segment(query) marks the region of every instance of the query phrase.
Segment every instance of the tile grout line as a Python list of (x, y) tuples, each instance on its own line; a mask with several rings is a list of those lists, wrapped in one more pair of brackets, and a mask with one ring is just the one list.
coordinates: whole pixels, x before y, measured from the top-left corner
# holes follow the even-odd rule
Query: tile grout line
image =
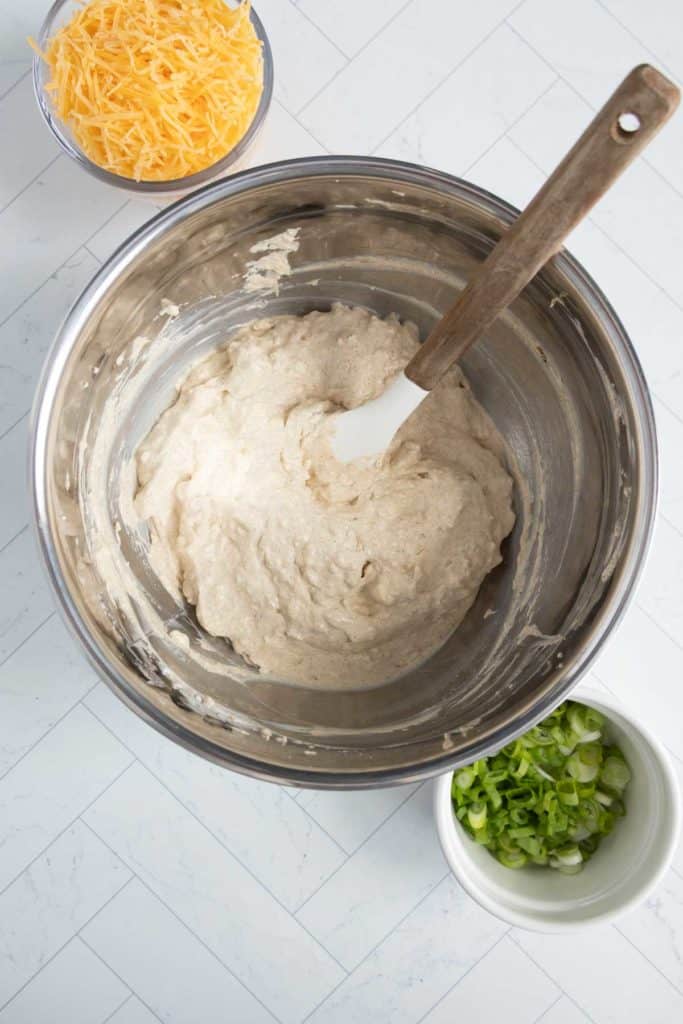
[[(590, 671), (596, 678), (615, 699), (619, 700), (623, 700), (615, 689), (609, 684), (605, 680), (599, 672), (595, 668), (591, 667)], [(683, 767), (683, 761), (673, 748), (666, 743), (662, 743), (669, 756)], [(673, 864), (670, 869), (678, 874), (681, 874)], [(628, 699), (623, 702), (630, 707), (630, 702)]]
[(533, 110), (533, 109), (550, 91), (558, 81), (558, 77), (556, 74), (554, 80), (540, 93), (535, 98), (530, 105), (525, 108), (510, 124), (506, 126), (502, 133), (489, 145), (463, 170), (462, 175), (468, 175), (475, 165), (481, 160), (498, 144), (507, 137), (508, 132), (518, 124), (520, 120)]
[[(587, 105), (593, 114), (597, 113), (594, 103), (581, 93), (577, 87), (560, 71), (543, 56), (527, 38), (507, 20), (515, 13), (514, 11), (504, 19), (508, 25), (518, 38), (526, 43), (532, 50), (550, 69), (554, 70), (559, 80), (583, 103)], [(678, 187), (666, 177), (651, 163), (646, 154), (640, 154), (639, 159), (644, 163), (669, 187), (679, 196), (683, 196)], [(646, 50), (650, 50), (641, 42), (637, 40)], [(614, 17), (611, 12), (605, 11), (610, 17)], [(673, 79), (678, 77), (668, 72)], [(593, 1), (599, 4), (599, 0)], [(618, 19), (614, 18), (619, 24)]]
[[(0, 1005), (0, 1012), (9, 1006), (30, 983), (34, 981), (53, 960), (76, 938), (84, 941), (80, 935), (80, 930), (85, 927), (120, 894), (137, 876), (117, 857), (118, 861), (128, 870), (130, 877), (84, 922), (82, 926), (71, 934), (39, 967), (20, 987), (10, 998)], [(132, 993), (131, 989), (126, 985), (129, 990), (129, 998)], [(116, 1009), (114, 1013), (120, 1009), (121, 1004)]]
[[(545, 976), (554, 985), (587, 1017), (591, 1024), (595, 1024), (593, 1017), (589, 1014), (581, 1004), (575, 1000), (557, 980), (546, 970), (536, 960), (519, 942), (515, 937), (512, 928), (508, 934), (510, 939), (522, 954), (542, 972)], [(546, 1013), (550, 1008), (548, 1006)]]
[(446, 75), (425, 94), (393, 127), (386, 136), (381, 139), (370, 151), (372, 155), (392, 137), (440, 88), (447, 83), (452, 76), (506, 23), (506, 18), (512, 15), (526, 0), (521, 0), (510, 13), (504, 17), (493, 27), (448, 71)]
[(320, 33), (320, 35), (330, 43), (340, 56), (342, 56), (348, 65), (350, 58), (327, 33), (303, 10), (295, 3), (291, 0), (287, 0), (289, 6), (292, 8), (305, 20)]
[(79, 242), (78, 246), (45, 278), (0, 321), (0, 328), (4, 327), (41, 289), (73, 260), (81, 250), (86, 248), (89, 242), (117, 216), (128, 202), (126, 199), (120, 206), (102, 222), (98, 226), (84, 241)]
[(56, 611), (53, 609), (44, 620), (37, 625), (25, 638), (0, 661), (0, 668), (8, 662), (33, 636), (56, 614)]
[[(286, 787), (281, 787), (290, 799), (308, 816), (311, 821), (327, 835), (338, 847), (342, 853), (344, 853), (347, 859), (353, 856), (365, 840), (362, 840), (360, 844), (352, 850), (349, 850), (338, 841), (320, 822), (308, 809), (308, 807), (300, 802), (299, 797), (311, 790), (301, 789), (297, 791), (297, 795), (293, 796)], [(414, 794), (418, 790), (412, 790), (389, 815), (380, 822), (380, 826)], [(314, 792), (321, 793), (327, 792), (324, 790), (318, 790)]]
[[(407, 803), (409, 799), (422, 789), (426, 782), (424, 780), (417, 788), (402, 801), (385, 819), (376, 826), (368, 836), (364, 839), (351, 856), (355, 856), (378, 831), (387, 822)], [(309, 901), (315, 897), (321, 890), (344, 866), (348, 861), (346, 861), (335, 869), (325, 882), (324, 882), (310, 894), (296, 910), (295, 916), (299, 914)]]
[[(291, 113), (281, 102), (280, 104), (283, 109), (308, 136), (323, 150), (324, 154), (331, 155), (331, 151), (314, 135), (312, 131), (303, 124), (299, 119), (298, 115)], [(275, 102), (280, 102), (276, 100)]]
[[(623, 246), (613, 238), (611, 234), (604, 228), (590, 215), (584, 219), (604, 236), (645, 278), (679, 310), (683, 313), (683, 305), (675, 298), (649, 272), (643, 268)], [(535, 166), (544, 177), (548, 176), (544, 168), (514, 139), (508, 135), (508, 141), (528, 160)]]
[(660, 63), (663, 70), (674, 80), (678, 80), (678, 76), (670, 69), (668, 65), (650, 46), (645, 44), (631, 29), (600, 0), (593, 0), (605, 13), (608, 17), (612, 19), (639, 45), (650, 54)]
[(144, 764), (124, 741), (114, 733), (112, 729), (88, 706), (84, 705), (93, 716), (133, 757), (136, 763), (170, 795), (172, 799), (178, 803), (198, 825), (205, 832), (215, 840), (223, 850), (239, 864), (249, 875), (302, 929), (337, 964), (344, 973), (349, 974), (333, 954), (314, 936), (304, 924), (297, 919), (294, 912), (290, 910), (252, 870), (240, 857), (236, 854), (203, 822), (196, 815), (177, 795), (170, 790), (163, 780)]
[(131, 990), (127, 998), (100, 1023), (102, 1024), (109, 1024), (118, 1013), (122, 1009), (134, 998), (137, 998), (149, 1011), (155, 1020), (159, 1021), (162, 1024), (161, 1019), (152, 1011), (150, 1007), (145, 1004), (136, 993)]
[[(0, 103), (16, 88), (20, 85), (20, 84), (32, 70), (31, 59), (32, 58), (28, 57), (29, 65), (16, 81), (9, 86), (4, 92), (0, 93)], [(14, 63), (23, 64), (23, 61), (8, 61), (7, 64)]]
[(48, 729), (10, 766), (6, 770), (0, 774), (0, 782), (24, 760), (42, 741), (46, 739), (63, 720), (100, 684), (98, 678), (89, 689), (80, 697), (50, 725)]
[(381, 938), (374, 945), (355, 966), (348, 974), (346, 978), (341, 979), (308, 1014), (300, 1023), (305, 1024), (339, 989), (369, 959), (390, 936), (396, 932), (407, 918), (418, 909), (431, 894), (447, 879), (451, 871), (446, 871), (444, 875), (436, 882), (402, 918)]
[(415, 1024), (421, 1024), (460, 984), (474, 969), (480, 963), (508, 936), (511, 930), (510, 925), (497, 940), (472, 964), (458, 979), (419, 1019), (415, 1021)]
[(658, 513), (665, 522), (683, 539), (683, 530), (673, 521), (669, 517), (664, 511), (660, 509)]
[(352, 855), (332, 836), (324, 826), (320, 824), (314, 816), (310, 814), (305, 806), (303, 806), (295, 799), (290, 795), (284, 787), (279, 787), (287, 798), (301, 810), (309, 820), (313, 824), (327, 837), (344, 856), (346, 860)]
[(677, 647), (681, 650), (683, 650), (683, 646), (680, 641), (658, 622), (657, 620), (641, 602), (639, 596), (634, 597), (634, 605), (640, 609), (646, 616), (657, 628), (661, 632)]
[(656, 971), (679, 996), (683, 996), (683, 991), (662, 971), (660, 967), (655, 964), (621, 929), (617, 922), (612, 927), (617, 931), (628, 944)]
[(61, 151), (56, 154), (41, 170), (30, 180), (7, 202), (0, 208), (0, 216), (6, 211), (19, 199), (24, 195), (29, 188), (59, 160), (62, 155)]
[(93, 259), (102, 267), (103, 262), (101, 258), (96, 255), (89, 246), (88, 244), (85, 244), (81, 247), (86, 250)]
[[(123, 1002), (117, 1008), (116, 1012), (130, 999), (131, 995), (135, 994), (136, 998), (147, 1008), (158, 1021), (159, 1019), (157, 1015), (140, 995), (134, 991), (116, 970), (108, 963), (104, 959), (99, 953), (87, 940), (81, 933), (81, 929), (79, 929), (78, 936), (80, 940), (93, 954), (128, 990), (129, 994)], [(130, 880), (131, 883), (137, 876), (133, 872), (133, 876)], [(103, 906), (102, 910), (106, 909)]]
[(652, 388), (654, 396), (661, 405), (676, 419), (683, 425), (683, 419), (679, 413), (670, 407), (668, 403), (662, 399), (657, 391), (655, 391), (654, 386)]
[(14, 422), (1, 433), (0, 434), (0, 441), (3, 439), (29, 415), (30, 408), (27, 410)]
[(80, 811), (55, 835), (36, 854), (25, 866), (10, 879), (0, 891), (0, 897), (20, 878), (23, 873), (31, 868), (39, 858), (79, 820), (82, 814), (86, 813), (95, 802), (108, 791), (111, 786), (123, 775), (129, 770), (133, 762), (131, 762), (124, 767), (116, 776), (109, 781), (102, 791), (95, 796), (88, 804), (87, 806)]
[(28, 522), (26, 522), (21, 528), (0, 547), (0, 555), (15, 541), (23, 534), (25, 533), (28, 528)]
[(111, 1012), (108, 1017), (105, 1017), (103, 1021), (100, 1021), (100, 1024), (108, 1024), (118, 1014), (120, 1010), (127, 1006), (135, 993), (134, 992), (130, 992), (123, 1001), (121, 1005)]
[(330, 79), (307, 100), (297, 111), (297, 116), (304, 112), (308, 106), (314, 102), (339, 76), (342, 72), (352, 64), (354, 60), (370, 46), (372, 42), (394, 22), (415, 0), (407, 0), (381, 28), (374, 33), (347, 62), (345, 66), (334, 73)]
[[(166, 901), (153, 890), (146, 881), (137, 874), (96, 830), (93, 826), (81, 818), (81, 823), (115, 856), (130, 870), (133, 871), (133, 878), (129, 882), (136, 880), (152, 898), (159, 901), (171, 915), (184, 928), (235, 981), (239, 985), (256, 1000), (278, 1024), (283, 1024), (276, 1016), (261, 1000), (234, 972), (194, 929), (187, 924)], [(139, 997), (133, 989), (135, 995)]]
[(543, 1019), (545, 1018), (548, 1013), (550, 1013), (565, 996), (564, 990), (560, 990), (560, 992), (555, 1000), (545, 1009), (541, 1013), (538, 1017), (536, 1017), (532, 1024), (542, 1024)]

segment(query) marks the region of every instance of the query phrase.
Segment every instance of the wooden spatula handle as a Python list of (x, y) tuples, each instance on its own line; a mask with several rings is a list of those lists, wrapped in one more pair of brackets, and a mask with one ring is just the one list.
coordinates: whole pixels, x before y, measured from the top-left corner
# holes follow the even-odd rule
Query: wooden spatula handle
[(680, 93), (676, 86), (652, 66), (640, 65), (630, 72), (530, 203), (506, 232), (468, 283), (453, 307), (442, 318), (406, 368), (406, 375), (423, 389), (431, 389), (442, 375), (493, 322), (524, 288), (537, 272), (561, 247), (564, 240), (623, 171), (652, 139), (679, 105)]

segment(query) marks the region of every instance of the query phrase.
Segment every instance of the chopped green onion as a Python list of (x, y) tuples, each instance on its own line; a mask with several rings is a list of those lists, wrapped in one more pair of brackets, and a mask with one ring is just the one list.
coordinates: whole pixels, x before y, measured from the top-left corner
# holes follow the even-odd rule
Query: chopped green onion
[(560, 802), (565, 805), (570, 806), (577, 806), (579, 803), (579, 799), (575, 779), (568, 780), (561, 780), (557, 782), (556, 790)]
[(467, 820), (472, 829), (476, 831), (483, 828), (487, 819), (487, 808), (485, 803), (479, 802), (475, 802), (469, 807), (467, 814)]
[(603, 763), (600, 775), (600, 781), (607, 788), (619, 793), (623, 792), (631, 777), (630, 771), (623, 757), (610, 754)]
[(592, 782), (598, 777), (602, 755), (602, 748), (597, 744), (591, 743), (580, 746), (567, 760), (567, 770), (572, 777), (581, 783)]
[(475, 774), (472, 768), (463, 768), (454, 774), (453, 781), (454, 786), (462, 790), (468, 790), (472, 785), (475, 778)]
[(523, 867), (527, 861), (527, 857), (525, 853), (520, 850), (510, 851), (500, 850), (497, 855), (500, 862), (502, 864), (506, 867), (515, 869)]
[(605, 740), (605, 720), (598, 711), (569, 701), (558, 708), (542, 722), (489, 758), (479, 760), (454, 772), (451, 789), (455, 817), (477, 843), (486, 847), (504, 866), (517, 869), (528, 865), (547, 865), (564, 874), (576, 874), (596, 851), (602, 838), (614, 828), (618, 818), (627, 813), (622, 798), (632, 775), (621, 751)]

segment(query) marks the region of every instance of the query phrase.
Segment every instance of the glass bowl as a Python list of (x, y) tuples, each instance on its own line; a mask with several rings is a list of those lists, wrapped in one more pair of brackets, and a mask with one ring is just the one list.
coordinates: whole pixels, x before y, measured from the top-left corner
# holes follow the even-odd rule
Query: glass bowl
[[(200, 171), (179, 179), (146, 181), (138, 181), (109, 172), (89, 159), (77, 143), (70, 129), (56, 114), (46, 87), (51, 77), (47, 63), (36, 53), (33, 59), (33, 84), (37, 103), (46, 123), (64, 152), (89, 173), (101, 181), (127, 191), (150, 196), (176, 196), (194, 189), (226, 174), (242, 168), (247, 152), (262, 129), (272, 98), (274, 74), (272, 50), (262, 23), (252, 6), (251, 20), (257, 35), (262, 44), (263, 64), (263, 89), (257, 110), (247, 131), (237, 144), (217, 162)], [(74, 0), (56, 0), (47, 13), (36, 40), (40, 50), (44, 52), (51, 37), (72, 18), (76, 10), (84, 5)]]

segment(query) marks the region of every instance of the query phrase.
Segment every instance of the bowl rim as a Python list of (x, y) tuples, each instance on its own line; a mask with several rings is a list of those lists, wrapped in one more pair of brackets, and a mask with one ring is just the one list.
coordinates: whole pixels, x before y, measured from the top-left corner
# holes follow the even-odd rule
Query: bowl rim
[(655, 422), (651, 399), (640, 363), (622, 323), (600, 288), (572, 255), (563, 250), (552, 258), (552, 265), (569, 279), (610, 335), (634, 405), (634, 445), (641, 477), (631, 534), (604, 600), (591, 625), (590, 641), (548, 675), (544, 694), (533, 708), (527, 707), (512, 728), (507, 723), (469, 745), (455, 756), (447, 751), (428, 760), (416, 759), (399, 767), (332, 772), (268, 762), (231, 751), (176, 720), (165, 717), (112, 666), (90, 634), (71, 595), (64, 585), (58, 553), (51, 534), (48, 510), (48, 472), (46, 454), (53, 404), (70, 351), (101, 297), (145, 247), (180, 222), (216, 202), (268, 184), (308, 177), (374, 177), (421, 186), (478, 204), (505, 226), (520, 213), (515, 207), (479, 186), (444, 172), (401, 161), (375, 157), (319, 156), (281, 161), (250, 169), (207, 185), (163, 209), (130, 235), (99, 269), (71, 307), (45, 359), (32, 410), (29, 481), (33, 524), (42, 558), (62, 616), (100, 676), (121, 699), (161, 733), (210, 760), (256, 778), (315, 788), (369, 788), (419, 781), (484, 756), (531, 727), (565, 699), (592, 662), (630, 603), (651, 543), (657, 503), (657, 454)]
[(602, 711), (608, 719), (612, 713), (624, 719), (651, 753), (658, 773), (670, 800), (673, 815), (665, 819), (665, 827), (661, 829), (662, 841), (659, 847), (657, 868), (617, 908), (599, 913), (579, 921), (557, 919), (548, 921), (531, 911), (511, 910), (483, 891), (472, 878), (467, 869), (471, 859), (466, 843), (471, 842), (462, 829), (458, 829), (452, 813), (451, 792), (452, 770), (436, 779), (434, 785), (433, 808), (437, 831), (442, 850), (453, 875), (473, 899), (496, 917), (514, 926), (547, 934), (581, 931), (588, 928), (613, 922), (643, 903), (647, 897), (658, 885), (670, 867), (681, 833), (682, 819), (680, 786), (672, 765), (671, 758), (661, 741), (623, 704), (609, 692), (580, 684), (571, 695), (572, 699)]
[[(263, 87), (257, 108), (245, 133), (232, 149), (217, 161), (209, 166), (188, 176), (177, 179), (141, 181), (115, 174), (92, 161), (63, 129), (62, 122), (53, 109), (43, 87), (40, 74), (45, 61), (39, 53), (34, 53), (32, 61), (32, 77), (34, 96), (43, 119), (63, 152), (94, 177), (105, 183), (126, 191), (150, 197), (160, 197), (177, 196), (180, 192), (194, 189), (204, 185), (227, 171), (244, 156), (263, 126), (272, 101), (274, 82), (274, 60), (271, 45), (263, 23), (252, 5), (250, 12), (250, 18), (262, 46), (263, 74)], [(52, 33), (54, 20), (61, 10), (75, 0), (54, 0), (45, 17), (37, 35), (38, 48), (43, 52)]]

